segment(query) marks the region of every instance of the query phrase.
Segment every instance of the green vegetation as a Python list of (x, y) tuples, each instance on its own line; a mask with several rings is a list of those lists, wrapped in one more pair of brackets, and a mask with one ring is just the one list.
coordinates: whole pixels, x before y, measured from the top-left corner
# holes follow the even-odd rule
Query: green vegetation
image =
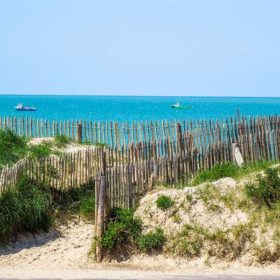
[(79, 212), (80, 214), (88, 220), (94, 220), (95, 216), (95, 200), (93, 196), (92, 195), (90, 196), (84, 196), (80, 199)]
[(181, 221), (181, 218), (178, 213), (174, 213), (171, 217), (172, 217), (173, 222), (178, 223), (182, 222)]
[(2, 168), (7, 165), (12, 165), (27, 155), (28, 151), (27, 141), (25, 138), (15, 135), (12, 131), (8, 130), (0, 130), (0, 168)]
[(60, 155), (59, 149), (64, 148), (71, 140), (65, 136), (61, 135), (55, 137), (54, 141), (44, 141), (37, 145), (28, 145), (28, 140), (24, 137), (18, 136), (10, 130), (0, 130), (0, 168), (3, 168), (5, 166), (11, 166), (23, 158), (28, 156), (32, 159), (41, 159), (50, 156), (51, 154)]
[(57, 135), (59, 136), (55, 136), (55, 144), (58, 148), (62, 148), (66, 147), (66, 145), (70, 143), (70, 139), (67, 137), (63, 135)]
[(39, 159), (47, 157), (53, 154), (59, 155), (59, 153), (57, 149), (65, 147), (70, 140), (64, 136), (59, 136), (55, 137), (55, 142), (47, 141), (43, 142), (37, 145), (28, 145), (28, 140), (24, 137), (18, 136), (10, 130), (0, 130), (0, 168), (2, 168), (5, 166), (11, 166), (17, 162), (21, 159), (28, 156), (32, 159), (38, 158)]
[(19, 232), (26, 231), (34, 232), (38, 230), (48, 230), (52, 223), (52, 200), (50, 195), (45, 190), (43, 185), (39, 185), (29, 179), (23, 178), (15, 187), (3, 193), (0, 198), (0, 242), (3, 243), (7, 242), (12, 236)]
[(31, 159), (36, 159), (34, 158), (41, 159), (50, 156), (52, 152), (52, 143), (50, 142), (43, 142), (43, 143), (36, 145), (34, 145), (30, 146), (29, 151), (29, 155)]
[(114, 208), (111, 212), (111, 216), (106, 228), (104, 235), (100, 241), (95, 240), (94, 245), (98, 242), (100, 242), (107, 256), (117, 256), (121, 254), (129, 254), (139, 250), (148, 253), (153, 253), (161, 251), (166, 240), (163, 230), (159, 228), (157, 228), (153, 231), (146, 234), (142, 234), (142, 221), (138, 218), (134, 217), (132, 209), (124, 209)]
[(59, 190), (53, 189), (46, 185), (36, 182), (29, 178), (24, 177), (19, 180), (17, 185), (2, 193), (0, 197), (0, 244), (6, 243), (14, 236), (18, 233), (27, 231), (32, 232), (36, 232), (39, 230), (47, 231), (52, 226), (53, 222), (56, 218), (63, 222), (65, 218), (69, 219), (72, 215), (80, 215), (90, 221), (94, 220), (94, 215), (95, 205), (93, 194), (93, 188), (91, 184), (80, 188), (67, 190)]
[(169, 197), (164, 195), (161, 195), (156, 201), (157, 207), (163, 210), (164, 210), (168, 209), (174, 205), (174, 201)]
[(93, 221), (95, 216), (95, 206), (94, 191), (93, 193), (94, 186), (93, 182), (89, 182), (89, 183), (85, 185), (78, 188), (74, 188), (63, 190), (54, 189), (50, 190), (53, 200), (53, 206), (58, 212), (59, 218), (63, 218), (65, 217), (69, 218), (73, 215), (79, 215), (88, 220), (89, 221)]
[(209, 211), (216, 212), (218, 212), (221, 208), (221, 206), (217, 204), (223, 203), (224, 206), (230, 209), (232, 209), (240, 202), (233, 190), (227, 192), (223, 194), (220, 191), (217, 187), (209, 183), (202, 188), (198, 191), (200, 199), (204, 200), (203, 201), (207, 206)]
[(147, 253), (159, 252), (162, 251), (163, 246), (166, 240), (163, 230), (160, 228), (156, 228), (155, 230), (148, 233), (140, 236), (138, 240), (138, 245), (141, 251), (143, 251)]
[[(221, 192), (220, 189), (211, 184), (207, 184), (197, 192), (199, 198), (205, 203), (208, 211), (219, 213), (223, 211), (224, 206), (233, 211), (241, 211), (247, 216), (248, 220), (246, 224), (239, 224), (228, 229), (214, 230), (210, 228), (206, 228), (201, 225), (195, 224), (189, 224), (185, 225), (183, 230), (170, 237), (171, 241), (166, 242), (165, 247), (165, 252), (179, 256), (191, 258), (205, 256), (208, 258), (213, 257), (221, 259), (233, 260), (250, 251), (255, 261), (259, 263), (274, 262), (280, 259), (280, 255), (279, 251), (280, 247), (280, 181), (280, 172), (279, 168), (269, 168), (265, 170), (265, 176), (257, 175), (258, 183), (245, 185), (244, 190), (240, 187), (231, 189), (226, 192)], [(253, 171), (256, 166), (242, 167), (235, 175), (238, 176), (247, 170)], [(192, 201), (192, 196), (188, 194), (185, 201)]]
[(252, 234), (251, 226), (250, 224), (233, 227), (232, 229), (223, 231), (219, 230), (211, 231), (199, 225), (193, 225), (187, 224), (182, 231), (181, 231), (174, 236), (172, 242), (168, 246), (167, 250), (178, 256), (187, 257), (189, 258), (198, 257), (204, 252), (210, 257), (225, 258), (231, 260), (235, 259), (240, 256), (243, 250), (245, 250), (245, 243), (255, 238)]
[(134, 218), (132, 210), (120, 209), (117, 208), (112, 210), (111, 217), (101, 241), (101, 243), (106, 253), (112, 255), (118, 252), (122, 252), (126, 253), (128, 252), (137, 246), (137, 241), (141, 233), (142, 224), (139, 219)]
[(91, 145), (95, 145), (93, 146), (104, 148), (105, 148), (109, 146), (105, 143), (100, 142), (96, 142), (92, 144), (91, 142)]
[(279, 168), (270, 168), (265, 171), (265, 176), (259, 175), (258, 176), (258, 187), (253, 184), (247, 184), (245, 188), (248, 197), (253, 199), (257, 204), (261, 206), (264, 204), (268, 207), (270, 208), (274, 208), (276, 204), (280, 201), (280, 179), (279, 174), (280, 176)]
[[(251, 185), (247, 186), (238, 185), (223, 191), (218, 187), (209, 183), (193, 192), (187, 194), (179, 207), (168, 195), (160, 195), (156, 201), (156, 206), (163, 210), (173, 208), (165, 214), (174, 222), (179, 224), (183, 222), (178, 211), (180, 207), (190, 207), (193, 201), (202, 200), (209, 211), (216, 215), (223, 214), (225, 209), (233, 212), (241, 211), (244, 216), (244, 222), (233, 226), (224, 228), (222, 222), (219, 229), (214, 229), (210, 226), (204, 227), (199, 221), (183, 225), (183, 229), (174, 234), (170, 234), (167, 239), (162, 228), (155, 228), (143, 235), (141, 220), (134, 217), (132, 210), (115, 209), (108, 224), (103, 237), (100, 241), (107, 255), (111, 257), (129, 254), (136, 252), (172, 254), (186, 258), (204, 257), (232, 261), (250, 252), (256, 262), (262, 263), (280, 259), (279, 251), (280, 247), (280, 201), (279, 190), (280, 184), (279, 169), (268, 168), (265, 172), (265, 176), (258, 176), (258, 186)], [(265, 161), (254, 165), (250, 165), (239, 168), (234, 166), (235, 178), (270, 164)], [(222, 167), (216, 172), (215, 180), (222, 170), (231, 170), (232, 166)], [(261, 244), (258, 242), (261, 237)]]
[(192, 184), (193, 185), (197, 185), (205, 182), (209, 182), (217, 180), (221, 178), (229, 177), (234, 178), (239, 178), (252, 172), (259, 171), (267, 168), (273, 164), (275, 162), (261, 160), (261, 161), (254, 162), (245, 164), (243, 166), (239, 167), (236, 165), (230, 162), (222, 164), (219, 164), (215, 166), (210, 170), (203, 170), (199, 172), (197, 176), (193, 179)]

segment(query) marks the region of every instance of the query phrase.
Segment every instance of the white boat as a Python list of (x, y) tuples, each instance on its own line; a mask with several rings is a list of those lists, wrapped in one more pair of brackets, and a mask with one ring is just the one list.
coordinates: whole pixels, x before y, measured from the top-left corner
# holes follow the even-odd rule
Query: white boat
[(171, 108), (180, 109), (183, 107), (180, 103), (178, 103), (171, 105)]
[(177, 103), (172, 105), (171, 104), (171, 108), (176, 109), (183, 109), (187, 110), (192, 108), (192, 106), (191, 105), (185, 106), (181, 105), (183, 104)]
[(19, 104), (14, 108), (18, 111), (35, 111), (38, 109), (34, 107), (23, 106), (23, 104), (19, 103), (21, 104)]

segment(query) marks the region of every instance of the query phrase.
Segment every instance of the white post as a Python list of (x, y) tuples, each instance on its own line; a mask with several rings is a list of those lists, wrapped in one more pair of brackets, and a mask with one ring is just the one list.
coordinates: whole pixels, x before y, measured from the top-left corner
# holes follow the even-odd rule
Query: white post
[(238, 143), (232, 143), (232, 153), (233, 161), (239, 166), (243, 166), (241, 165), (245, 162), (244, 161), (239, 148)]

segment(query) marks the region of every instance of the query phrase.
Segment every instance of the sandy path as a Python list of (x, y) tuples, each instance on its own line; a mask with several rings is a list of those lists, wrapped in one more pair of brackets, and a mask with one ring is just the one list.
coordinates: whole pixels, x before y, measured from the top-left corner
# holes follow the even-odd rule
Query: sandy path
[(32, 234), (26, 234), (19, 237), (18, 241), (10, 245), (8, 248), (0, 249), (0, 267), (15, 267), (31, 265), (37, 268), (39, 267), (46, 268), (55, 268), (59, 267), (62, 268), (81, 267), (87, 261), (87, 257), (93, 238), (93, 225), (82, 221), (71, 222), (67, 225), (62, 225), (57, 228), (57, 230), (53, 230), (48, 233)]
[[(59, 226), (56, 231), (52, 231), (48, 233), (41, 233), (36, 235), (28, 234), (20, 236), (18, 241), (11, 244), (8, 248), (0, 249), (0, 279), (278, 279), (280, 274), (280, 270), (274, 267), (258, 267), (242, 268), (237, 265), (230, 268), (224, 266), (217, 268), (203, 268), (196, 263), (182, 262), (178, 261), (161, 256), (135, 256), (130, 260), (121, 264), (111, 263), (107, 263), (97, 264), (88, 260), (88, 252), (91, 247), (94, 230), (94, 226), (79, 220), (68, 224), (68, 226)], [(246, 277), (238, 276), (239, 274), (246, 275)], [(219, 278), (219, 274), (224, 276)], [(255, 274), (259, 277), (254, 278)]]

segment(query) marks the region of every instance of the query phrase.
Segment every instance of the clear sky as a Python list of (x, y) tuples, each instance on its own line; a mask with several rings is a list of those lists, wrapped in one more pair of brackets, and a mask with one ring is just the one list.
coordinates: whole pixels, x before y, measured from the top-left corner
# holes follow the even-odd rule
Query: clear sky
[(280, 1), (274, 0), (110, 0), (0, 0), (0, 94), (63, 94), (128, 95), (245, 96), (280, 96)]

